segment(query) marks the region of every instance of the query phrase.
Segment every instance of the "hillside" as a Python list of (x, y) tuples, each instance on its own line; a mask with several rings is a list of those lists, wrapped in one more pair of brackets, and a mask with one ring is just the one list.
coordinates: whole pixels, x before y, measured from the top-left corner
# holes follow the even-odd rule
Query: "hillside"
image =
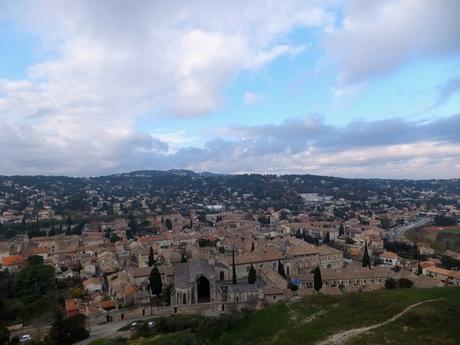
[(285, 345), (294, 344), (317, 344), (334, 334), (344, 331), (380, 323), (389, 319), (415, 303), (435, 299), (442, 299), (416, 306), (393, 321), (367, 332), (348, 339), (345, 345), (383, 344), (460, 344), (460, 336), (458, 330), (460, 326), (460, 288), (437, 288), (435, 289), (412, 289), (388, 290), (342, 296), (319, 295), (293, 302), (281, 303), (251, 314), (230, 325), (224, 333), (203, 327), (174, 333), (162, 334), (149, 338), (142, 338), (130, 342), (130, 345), (193, 344), (248, 344), (252, 345), (273, 344)]

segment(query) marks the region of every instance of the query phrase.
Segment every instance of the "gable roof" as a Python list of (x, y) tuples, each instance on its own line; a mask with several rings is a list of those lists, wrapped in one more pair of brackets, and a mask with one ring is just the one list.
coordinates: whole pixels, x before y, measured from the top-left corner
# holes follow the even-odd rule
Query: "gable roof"
[(26, 260), (24, 256), (17, 255), (14, 255), (10, 256), (6, 256), (2, 258), (2, 265), (6, 267), (23, 264), (25, 261)]

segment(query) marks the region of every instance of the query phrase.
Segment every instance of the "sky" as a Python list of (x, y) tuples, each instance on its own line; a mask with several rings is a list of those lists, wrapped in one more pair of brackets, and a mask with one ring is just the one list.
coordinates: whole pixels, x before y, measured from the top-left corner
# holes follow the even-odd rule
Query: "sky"
[(460, 19), (460, 0), (238, 0), (226, 1), (204, 0), (187, 1), (121, 0), (0, 0), (0, 174), (92, 176), (147, 169), (187, 169), (220, 173), (312, 174), (348, 177), (409, 178), (460, 178)]

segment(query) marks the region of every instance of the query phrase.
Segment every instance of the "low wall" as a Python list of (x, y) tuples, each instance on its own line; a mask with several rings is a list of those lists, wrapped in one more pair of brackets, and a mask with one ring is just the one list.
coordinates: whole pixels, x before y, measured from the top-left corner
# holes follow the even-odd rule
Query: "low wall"
[(126, 320), (132, 320), (153, 317), (170, 316), (176, 314), (196, 314), (210, 316), (217, 316), (224, 313), (228, 313), (235, 310), (239, 310), (245, 307), (255, 307), (255, 305), (241, 302), (213, 302), (209, 303), (203, 303), (187, 305), (157, 307), (149, 305), (141, 305), (127, 309), (117, 310), (110, 311), (96, 315), (92, 315), (87, 318), (87, 325), (88, 327), (109, 322), (116, 322)]

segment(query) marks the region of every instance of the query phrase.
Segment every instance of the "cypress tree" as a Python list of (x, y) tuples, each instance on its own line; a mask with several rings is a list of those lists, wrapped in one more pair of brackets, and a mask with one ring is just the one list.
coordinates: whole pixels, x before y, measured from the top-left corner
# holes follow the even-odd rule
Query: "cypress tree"
[(149, 280), (151, 293), (156, 295), (158, 296), (161, 294), (162, 290), (162, 283), (161, 276), (157, 267), (155, 266), (154, 266), (150, 274)]
[(254, 284), (256, 282), (257, 278), (256, 270), (255, 269), (252, 264), (251, 264), (248, 275), (248, 283), (250, 284)]
[(368, 252), (367, 243), (367, 241), (365, 241), (365, 248), (362, 260), (362, 267), (364, 267), (369, 266), (367, 267), (371, 268), (370, 259)]
[(153, 249), (154, 248), (150, 247), (149, 254), (148, 262), (148, 266), (151, 267), (154, 265), (154, 254)]
[(418, 263), (417, 274), (420, 275), (423, 273), (421, 266), (421, 263), (419, 259)]
[(316, 267), (313, 272), (314, 274), (314, 288), (317, 292), (318, 291), (322, 288), (323, 283), (322, 282), (321, 272), (319, 267)]
[(237, 284), (236, 265), (235, 267), (235, 258), (234, 247), (232, 250), (232, 274), (232, 282), (233, 284)]
[(278, 265), (278, 273), (284, 278), (286, 278), (285, 269), (284, 271), (284, 266), (279, 260)]

